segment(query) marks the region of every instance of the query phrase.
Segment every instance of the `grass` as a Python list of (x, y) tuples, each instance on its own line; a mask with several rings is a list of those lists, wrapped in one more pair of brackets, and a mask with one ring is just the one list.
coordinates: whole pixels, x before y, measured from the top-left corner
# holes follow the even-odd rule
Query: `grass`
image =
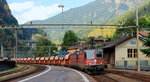
[(23, 65), (17, 65), (16, 67), (11, 69), (0, 72), (1, 73), (9, 72), (17, 70), (24, 67)]
[[(24, 67), (23, 65), (17, 65), (15, 68), (11, 69), (1, 72), (0, 73), (11, 72), (11, 71), (15, 71)], [(5, 77), (0, 77), (0, 80), (8, 78), (4, 76)]]

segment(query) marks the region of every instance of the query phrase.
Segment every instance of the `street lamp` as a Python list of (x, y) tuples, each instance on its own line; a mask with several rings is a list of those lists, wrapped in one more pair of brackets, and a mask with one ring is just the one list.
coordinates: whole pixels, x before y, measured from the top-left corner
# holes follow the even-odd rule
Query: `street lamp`
[(59, 8), (62, 8), (62, 29), (63, 27), (63, 11), (64, 5), (58, 5)]

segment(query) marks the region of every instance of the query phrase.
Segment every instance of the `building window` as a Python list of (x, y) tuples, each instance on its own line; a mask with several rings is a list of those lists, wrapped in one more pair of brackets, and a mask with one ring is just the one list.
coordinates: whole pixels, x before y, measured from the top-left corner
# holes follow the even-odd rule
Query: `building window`
[(134, 58), (137, 57), (137, 49), (134, 49)]
[(137, 49), (129, 49), (127, 50), (128, 56), (128, 58), (136, 58), (137, 56)]
[(132, 58), (132, 49), (128, 49), (128, 58)]

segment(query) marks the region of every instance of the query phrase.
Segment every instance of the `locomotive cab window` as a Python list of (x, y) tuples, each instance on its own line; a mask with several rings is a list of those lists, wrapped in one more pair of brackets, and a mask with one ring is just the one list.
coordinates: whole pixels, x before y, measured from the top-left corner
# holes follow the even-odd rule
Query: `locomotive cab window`
[(101, 52), (97, 52), (96, 54), (97, 58), (102, 58), (103, 57), (103, 53)]
[(86, 52), (86, 55), (87, 59), (93, 59), (94, 57), (94, 52)]

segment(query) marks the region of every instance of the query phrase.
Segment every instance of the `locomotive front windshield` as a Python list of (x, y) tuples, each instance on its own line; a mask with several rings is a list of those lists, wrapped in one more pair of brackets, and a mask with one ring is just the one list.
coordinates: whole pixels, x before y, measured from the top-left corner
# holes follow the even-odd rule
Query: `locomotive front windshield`
[(101, 52), (97, 52), (96, 54), (97, 58), (102, 58), (103, 57), (103, 53)]
[(87, 58), (88, 59), (93, 59), (94, 57), (94, 52), (86, 52)]

